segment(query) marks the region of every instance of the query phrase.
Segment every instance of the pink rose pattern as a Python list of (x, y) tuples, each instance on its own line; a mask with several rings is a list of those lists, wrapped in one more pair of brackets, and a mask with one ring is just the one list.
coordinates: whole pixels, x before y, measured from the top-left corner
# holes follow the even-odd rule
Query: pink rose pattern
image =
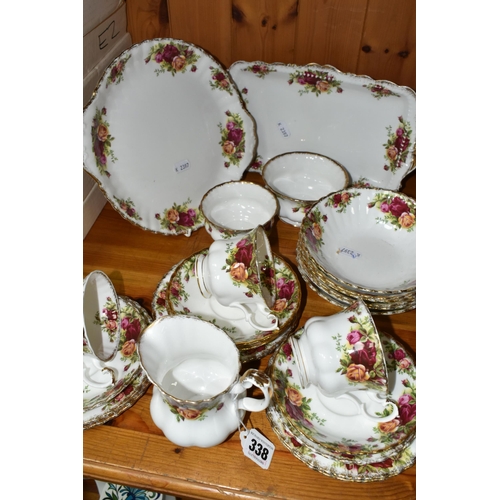
[(299, 70), (289, 75), (288, 85), (296, 83), (302, 87), (299, 91), (299, 95), (310, 93), (312, 93), (318, 96), (322, 94), (330, 94), (335, 88), (337, 93), (342, 93), (343, 89), (340, 86), (342, 82), (335, 79), (335, 77), (324, 71), (317, 70), (301, 71)]
[[(136, 344), (139, 336), (143, 329), (150, 324), (152, 320), (146, 310), (126, 297), (120, 297), (120, 314), (118, 318), (117, 306), (109, 298), (105, 305), (102, 316), (96, 315), (96, 321), (98, 321), (107, 328), (110, 322), (114, 329), (116, 334), (119, 333), (120, 337), (117, 356), (125, 363), (124, 370), (125, 374), (122, 379), (118, 380), (115, 386), (111, 386), (106, 392), (112, 393), (118, 387), (123, 387), (122, 391), (105, 405), (103, 406), (102, 411), (106, 411), (108, 408), (122, 400), (138, 386), (141, 378), (137, 376), (141, 369)], [(84, 404), (91, 405), (93, 400), (84, 400)], [(120, 325), (119, 332), (118, 331), (118, 325)]]
[(394, 133), (391, 126), (387, 127), (388, 137), (387, 142), (383, 145), (385, 149), (385, 158), (387, 161), (384, 165), (384, 170), (394, 173), (405, 164), (410, 150), (411, 142), (411, 136), (413, 132), (409, 122), (404, 120), (402, 116), (398, 116), (399, 125)]
[(394, 193), (381, 192), (375, 195), (373, 201), (368, 204), (368, 209), (377, 208), (384, 216), (377, 218), (378, 222), (392, 224), (396, 229), (401, 229), (410, 232), (416, 229), (416, 205), (414, 201), (403, 195), (394, 195)]
[(267, 75), (272, 72), (276, 72), (277, 70), (273, 68), (271, 68), (267, 65), (263, 63), (257, 63), (259, 64), (254, 64), (247, 67), (242, 70), (245, 71), (253, 73), (256, 77), (263, 79), (266, 75)]
[(367, 84), (363, 85), (364, 88), (368, 88), (371, 92), (374, 98), (378, 99), (379, 100), (383, 97), (393, 96), (398, 97), (400, 97), (400, 95), (394, 92), (378, 83), (373, 83), (375, 84)]
[[(310, 250), (314, 253), (318, 253), (324, 244), (323, 238), (324, 230), (324, 225), (328, 220), (328, 216), (320, 211), (319, 208), (308, 209), (305, 215), (302, 224), (301, 229), (309, 245)], [(343, 191), (327, 198), (323, 205), (326, 207), (334, 207), (338, 213), (344, 213), (347, 207), (351, 203), (352, 199), (360, 195), (360, 192), (352, 191)]]
[(133, 201), (129, 198), (126, 200), (117, 198), (116, 196), (113, 196), (119, 208), (130, 218), (139, 221), (143, 219), (140, 217), (135, 208)]
[(155, 218), (160, 221), (161, 228), (166, 229), (172, 233), (178, 235), (187, 233), (194, 227), (202, 223), (202, 217), (201, 212), (198, 207), (194, 208), (189, 206), (192, 202), (190, 198), (184, 203), (180, 205), (174, 203), (171, 207), (164, 210), (163, 214), (157, 213), (155, 214)]
[(101, 175), (105, 175), (110, 178), (110, 174), (107, 169), (109, 158), (113, 163), (117, 160), (111, 147), (111, 144), (114, 138), (109, 131), (109, 124), (105, 119), (107, 112), (106, 108), (104, 106), (101, 110), (97, 109), (92, 122), (91, 133), (94, 155), (97, 167)]
[(178, 73), (185, 73), (190, 66), (190, 72), (196, 72), (197, 68), (195, 64), (199, 59), (200, 56), (195, 53), (189, 46), (181, 43), (161, 43), (161, 42), (152, 46), (148, 56), (145, 60), (146, 65), (152, 60), (160, 66), (155, 71), (158, 77), (161, 73), (169, 72), (173, 77)]
[(261, 269), (257, 269), (257, 265), (254, 250), (254, 243), (249, 239), (245, 237), (238, 241), (234, 247), (229, 243), (227, 247), (227, 255), (226, 262), (222, 269), (229, 273), (232, 279), (234, 285), (239, 287), (244, 286), (245, 290), (244, 292), (247, 296), (258, 295), (262, 296), (261, 286), (268, 288), (272, 296), (274, 291), (270, 286), (270, 282), (266, 278), (267, 269), (275, 267), (271, 256), (266, 256), (266, 261), (261, 263)]
[[(385, 358), (389, 371), (407, 375), (402, 381), (403, 391), (397, 398), (398, 415), (393, 421), (379, 424), (373, 428), (374, 434), (367, 439), (371, 444), (354, 443), (344, 440), (330, 444), (341, 455), (345, 457), (354, 456), (361, 452), (373, 452), (379, 449), (402, 442), (414, 433), (416, 428), (416, 372), (413, 361), (405, 351), (391, 339), (384, 337), (382, 344), (385, 354)], [(322, 425), (316, 414), (312, 412), (311, 405), (312, 399), (303, 396), (301, 387), (293, 382), (293, 368), (295, 364), (294, 355), (290, 344), (287, 340), (275, 354), (275, 361), (271, 360), (273, 385), (277, 400), (295, 426), (310, 438), (321, 437), (321, 433), (315, 423)], [(409, 452), (405, 450), (398, 459), (386, 458), (381, 458), (380, 462), (363, 465), (348, 464), (334, 461), (337, 467), (345, 467), (348, 471), (355, 467), (357, 473), (373, 472), (380, 469), (393, 467), (406, 459)], [(363, 338), (363, 333), (356, 326), (347, 336), (349, 342), (360, 342)], [(286, 432), (289, 437), (296, 440), (295, 447), (304, 446), (304, 451), (310, 449), (297, 440), (293, 434)], [(351, 321), (354, 326), (359, 319), (353, 315)]]
[(218, 124), (221, 135), (221, 139), (219, 143), (221, 147), (223, 157), (227, 159), (224, 163), (224, 167), (229, 168), (231, 164), (238, 166), (245, 152), (245, 135), (243, 121), (238, 113), (231, 113), (228, 109), (225, 113), (227, 117), (225, 125), (221, 123)]
[(233, 88), (227, 75), (221, 68), (217, 67), (210, 66), (211, 75), (211, 79), (210, 84), (211, 88), (225, 91), (229, 93), (229, 95), (233, 95)]
[[(169, 303), (175, 314), (195, 315), (211, 322), (223, 330), (235, 341), (240, 341), (237, 328), (218, 324), (212, 316), (202, 317), (190, 310), (187, 303), (190, 298), (185, 286), (195, 275), (194, 266), (198, 253), (188, 259), (169, 277), (164, 277), (153, 297), (153, 307), (157, 317), (169, 314)], [(299, 305), (301, 296), (300, 285), (293, 271), (278, 258), (274, 257), (274, 267), (269, 263), (261, 276), (262, 285), (276, 290), (276, 298), (272, 313), (279, 318), (280, 324), (287, 321), (294, 313)], [(269, 335), (273, 331), (256, 333), (256, 338), (263, 338)], [(264, 349), (264, 345), (252, 351), (246, 351), (247, 355)], [(205, 249), (201, 254), (206, 254), (209, 249)], [(249, 340), (246, 335), (240, 340)]]
[(356, 303), (350, 307), (354, 313), (348, 319), (351, 324), (349, 332), (345, 336), (339, 333), (331, 338), (335, 340), (337, 345), (337, 349), (341, 354), (341, 367), (337, 370), (341, 375), (345, 375), (349, 382), (355, 386), (361, 385), (376, 390), (386, 389), (388, 383), (386, 365), (381, 344), (373, 323), (369, 316), (364, 317), (360, 316), (360, 311)]
[(100, 326), (103, 332), (107, 334), (110, 342), (114, 342), (118, 331), (119, 322), (118, 315), (118, 311), (117, 304), (108, 296), (102, 311), (96, 311), (93, 323)]
[(106, 80), (106, 88), (112, 84), (119, 84), (123, 79), (123, 72), (125, 68), (125, 65), (130, 58), (132, 54), (128, 54), (128, 55), (121, 59), (119, 59), (117, 63), (113, 65), (109, 74)]

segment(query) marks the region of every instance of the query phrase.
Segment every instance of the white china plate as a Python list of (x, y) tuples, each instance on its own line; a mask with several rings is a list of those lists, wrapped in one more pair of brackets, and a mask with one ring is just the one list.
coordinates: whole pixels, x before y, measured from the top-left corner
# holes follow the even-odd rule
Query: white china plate
[(231, 74), (256, 121), (259, 138), (257, 162), (251, 167), (259, 171), (268, 160), (282, 153), (294, 151), (308, 151), (325, 155), (341, 163), (349, 172), (353, 183), (398, 190), (403, 179), (415, 166), (416, 94), (411, 88), (398, 86), (388, 81), (376, 81), (366, 76), (343, 73), (331, 66), (310, 65), (300, 66), (291, 64), (237, 61), (228, 69)]
[[(390, 421), (377, 424), (361, 415), (345, 416), (333, 413), (328, 407), (332, 404), (338, 405), (335, 399), (323, 397), (314, 385), (302, 389), (291, 343), (287, 341), (282, 344), (273, 357), (269, 365), (269, 373), (273, 383), (273, 402), (295, 435), (304, 437), (329, 453), (354, 457), (368, 457), (374, 453), (387, 457), (403, 450), (413, 440), (416, 430), (416, 368), (413, 360), (403, 346), (387, 335), (379, 332), (388, 368), (389, 396), (398, 407), (398, 416)], [(299, 336), (303, 333), (303, 327), (294, 335)]]
[(279, 329), (264, 332), (253, 328), (244, 318), (230, 318), (220, 315), (230, 308), (213, 309), (210, 300), (203, 297), (199, 288), (194, 271), (194, 264), (198, 255), (202, 253), (207, 253), (209, 249), (205, 249), (180, 262), (177, 266), (163, 277), (156, 290), (153, 299), (152, 307), (155, 318), (172, 313), (193, 315), (213, 323), (227, 333), (233, 340), (239, 348), (243, 347), (256, 348), (261, 344), (265, 344), (269, 337), (273, 336), (272, 340), (286, 332), (295, 324), (301, 300), (300, 282), (292, 268), (283, 260), (274, 254), (276, 274), (275, 279), (278, 288), (277, 295), (283, 306), (279, 312), (273, 308), (273, 314), (278, 315)]
[(332, 456), (317, 447), (289, 426), (272, 401), (266, 411), (267, 416), (273, 430), (283, 445), (298, 459), (312, 469), (332, 478), (346, 481), (359, 482), (370, 482), (384, 480), (399, 474), (414, 465), (416, 458), (416, 438), (403, 450), (399, 456), (384, 458), (377, 462), (365, 463), (358, 463), (351, 461), (342, 460), (338, 457)]
[[(353, 299), (352, 297), (340, 298), (339, 295), (335, 295), (335, 296), (321, 288), (307, 273), (299, 264), (299, 270), (304, 280), (311, 289), (324, 299), (333, 304), (342, 307), (346, 307), (350, 305)], [(375, 315), (388, 315), (399, 314), (410, 311), (416, 308), (416, 298), (414, 301), (410, 301), (404, 304), (385, 308), (382, 309), (372, 303), (366, 303), (371, 313)]]
[[(152, 322), (152, 318), (146, 310), (135, 301), (126, 296), (119, 296), (122, 319), (127, 318), (131, 329), (129, 333), (126, 329), (122, 329), (117, 355), (113, 361), (114, 365), (123, 371), (125, 367), (129, 366), (125, 371), (128, 373), (121, 383), (123, 389), (109, 401), (105, 403), (83, 412), (83, 428), (86, 429), (105, 422), (117, 416), (131, 406), (147, 389), (149, 385), (149, 381), (143, 371), (139, 361), (137, 349), (129, 349), (129, 356), (124, 356), (122, 352), (123, 348), (127, 341), (136, 338), (137, 329), (137, 325), (134, 320), (139, 320), (140, 324), (140, 328), (139, 333)], [(83, 392), (85, 400), (85, 385)], [(131, 338), (127, 339), (127, 334)]]
[(84, 169), (95, 179), (111, 204), (126, 220), (147, 230), (168, 235), (189, 234), (205, 224), (199, 209), (200, 201), (207, 190), (220, 183), (232, 180), (239, 180), (255, 156), (257, 139), (254, 120), (245, 107), (229, 74), (204, 50), (190, 43), (168, 38), (149, 40), (133, 46), (114, 60), (106, 70), (83, 114)]
[(360, 298), (364, 301), (372, 314), (379, 315), (389, 315), (402, 313), (412, 310), (416, 308), (416, 293), (405, 295), (401, 300), (395, 301), (388, 300), (386, 303), (381, 297), (375, 300), (371, 300), (362, 294), (347, 290), (345, 294), (333, 289), (320, 280), (317, 275), (312, 275), (307, 267), (306, 258), (298, 251), (296, 252), (298, 269), (302, 277), (308, 286), (321, 297), (333, 304), (343, 307), (349, 306), (353, 300)]
[(313, 205), (303, 219), (300, 231), (300, 235), (309, 256), (338, 282), (378, 291), (396, 291), (400, 292), (414, 290), (416, 286), (416, 201), (406, 195), (392, 191), (374, 188), (349, 188), (326, 196)]
[(125, 387), (131, 383), (134, 378), (142, 371), (136, 346), (136, 341), (140, 333), (152, 320), (147, 311), (129, 297), (119, 296), (119, 304), (121, 325), (120, 338), (116, 355), (111, 361), (107, 362), (107, 366), (116, 370), (121, 378), (113, 385), (103, 388), (89, 387), (83, 380), (83, 402), (85, 406), (84, 413), (96, 406), (103, 406), (99, 403), (94, 405), (92, 401), (98, 401), (104, 393), (118, 394), (119, 387)]

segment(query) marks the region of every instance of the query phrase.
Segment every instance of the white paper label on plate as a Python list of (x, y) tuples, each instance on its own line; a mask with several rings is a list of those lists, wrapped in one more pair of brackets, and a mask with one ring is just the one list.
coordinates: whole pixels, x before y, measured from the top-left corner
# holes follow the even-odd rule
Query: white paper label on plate
[(278, 123), (278, 127), (283, 137), (287, 138), (291, 136), (291, 133), (286, 123), (281, 121), (279, 122)]
[(176, 173), (179, 173), (184, 171), (190, 168), (190, 164), (188, 159), (177, 162), (174, 166), (174, 169)]
[(253, 428), (248, 431), (243, 431), (239, 433), (244, 455), (246, 456), (259, 465), (262, 469), (268, 469), (275, 449), (275, 445)]

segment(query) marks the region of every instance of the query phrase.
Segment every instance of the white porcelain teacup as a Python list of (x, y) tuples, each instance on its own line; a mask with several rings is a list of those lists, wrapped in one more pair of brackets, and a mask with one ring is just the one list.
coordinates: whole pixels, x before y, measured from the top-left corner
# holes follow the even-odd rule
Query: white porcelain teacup
[[(222, 442), (237, 429), (247, 411), (261, 411), (267, 408), (272, 394), (272, 383), (265, 373), (251, 369), (240, 376), (241, 367), (238, 348), (226, 333), (211, 323), (191, 316), (164, 316), (157, 319), (143, 331), (139, 339), (138, 348), (141, 366), (154, 386), (150, 408), (152, 419), (170, 441), (180, 446), (211, 447)], [(252, 386), (259, 388), (263, 394), (263, 398), (246, 397), (246, 390)]]
[[(305, 389), (313, 383), (325, 397), (338, 397), (358, 391), (369, 391), (373, 394), (372, 401), (385, 404), (388, 393), (388, 373), (383, 350), (379, 335), (370, 312), (362, 300), (358, 300), (342, 311), (328, 317), (312, 317), (305, 323), (302, 335), (291, 337), (290, 342), (297, 361), (300, 382)], [(364, 400), (360, 403), (369, 404), (362, 394), (357, 396)]]
[(257, 330), (269, 331), (279, 327), (277, 317), (270, 311), (276, 300), (276, 291), (266, 276), (270, 268), (274, 268), (274, 260), (269, 241), (263, 227), (259, 226), (245, 236), (226, 240), (215, 240), (209, 248), (207, 254), (199, 254), (195, 264), (195, 271), (202, 296), (210, 299), (210, 304), (217, 313), (230, 319), (244, 318)]
[(205, 219), (205, 228), (214, 240), (225, 239), (244, 236), (261, 224), (269, 235), (279, 211), (279, 203), (274, 193), (258, 184), (246, 181), (230, 181), (218, 185), (210, 189), (204, 196), (200, 204), (200, 209)]
[(120, 309), (119, 300), (112, 282), (106, 274), (96, 269), (84, 278), (83, 287), (83, 379), (91, 387), (104, 388), (114, 383), (118, 374), (112, 369), (107, 366), (107, 362), (111, 361), (116, 354), (120, 339)]

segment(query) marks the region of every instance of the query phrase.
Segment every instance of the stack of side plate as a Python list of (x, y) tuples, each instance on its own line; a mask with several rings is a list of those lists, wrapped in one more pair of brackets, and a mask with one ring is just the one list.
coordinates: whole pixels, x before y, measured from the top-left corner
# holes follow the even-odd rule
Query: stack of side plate
[(365, 302), (373, 314), (394, 314), (408, 311), (416, 308), (416, 202), (402, 193), (374, 188), (350, 188), (329, 195), (318, 201), (304, 217), (299, 234), (296, 252), (299, 271), (311, 289), (330, 302), (342, 306), (347, 306), (354, 300), (360, 298)]
[[(127, 296), (119, 296), (121, 327), (117, 354), (109, 365), (127, 374), (116, 384), (120, 384), (120, 391), (112, 398), (83, 411), (83, 430), (88, 429), (106, 422), (118, 416), (131, 406), (146, 392), (150, 383), (140, 364), (135, 341), (143, 330), (152, 322), (151, 315), (139, 304)], [(83, 398), (84, 406), (87, 401), (89, 389), (84, 382), (83, 391)]]
[[(270, 360), (268, 367), (274, 390), (271, 404), (267, 410), (267, 415), (273, 429), (282, 443), (291, 451), (294, 456), (312, 468), (326, 475), (342, 480), (364, 482), (383, 480), (398, 474), (413, 465), (416, 459), (416, 367), (413, 359), (404, 346), (388, 335), (380, 332), (389, 375), (389, 396), (398, 408), (398, 416), (387, 422), (376, 423), (361, 415), (340, 415), (331, 411), (332, 398), (323, 396), (314, 385), (303, 388), (300, 382), (296, 360), (289, 340), (284, 341)], [(294, 336), (299, 337), (304, 332), (301, 328)]]

